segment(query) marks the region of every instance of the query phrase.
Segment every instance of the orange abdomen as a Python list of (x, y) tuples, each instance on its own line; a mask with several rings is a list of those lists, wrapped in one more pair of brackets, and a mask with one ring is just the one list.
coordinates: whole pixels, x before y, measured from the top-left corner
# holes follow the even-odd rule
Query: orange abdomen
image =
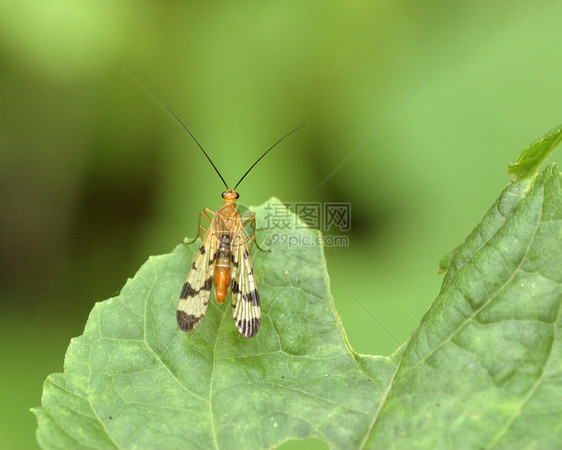
[(216, 299), (218, 303), (222, 303), (225, 301), (231, 281), (231, 275), (230, 268), (224, 267), (216, 267), (214, 273), (213, 281), (214, 281)]

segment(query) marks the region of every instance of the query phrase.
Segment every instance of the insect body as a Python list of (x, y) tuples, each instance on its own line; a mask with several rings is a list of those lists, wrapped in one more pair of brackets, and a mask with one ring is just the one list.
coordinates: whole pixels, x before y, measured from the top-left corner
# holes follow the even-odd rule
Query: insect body
[[(229, 286), (232, 292), (231, 303), (234, 322), (240, 333), (246, 337), (254, 337), (258, 331), (261, 321), (260, 299), (250, 253), (254, 244), (263, 251), (255, 241), (256, 220), (253, 212), (241, 215), (236, 206), (236, 201), (239, 197), (236, 188), (251, 170), (271, 149), (288, 136), (302, 127), (296, 129), (287, 134), (267, 150), (248, 170), (233, 189), (229, 189), (220, 173), (204, 149), (176, 115), (169, 108), (168, 110), (191, 136), (203, 152), (223, 182), (227, 189), (222, 195), (224, 201), (222, 207), (215, 212), (207, 208), (200, 213), (198, 231), (195, 239), (190, 244), (201, 238), (202, 244), (198, 250), (181, 292), (177, 308), (177, 321), (180, 329), (187, 332), (193, 330), (202, 320), (207, 310), (213, 285), (217, 302), (222, 304), (226, 299)], [(251, 234), (246, 235), (244, 229), (248, 225), (252, 230)], [(203, 218), (210, 224), (206, 228), (201, 222)]]
[[(241, 334), (249, 338), (257, 333), (261, 320), (260, 299), (250, 255), (250, 250), (255, 241), (255, 234), (245, 235), (244, 227), (249, 224), (255, 233), (255, 216), (253, 212), (243, 215), (238, 211), (235, 204), (238, 194), (230, 189), (222, 194), (224, 201), (223, 206), (214, 213), (207, 208), (200, 213), (200, 221), (198, 233), (195, 239), (202, 238), (202, 244), (198, 250), (181, 293), (177, 308), (177, 319), (180, 330), (191, 331), (203, 318), (207, 309), (213, 284), (215, 289), (215, 296), (218, 303), (224, 303), (230, 286), (232, 293), (232, 312), (235, 324)], [(202, 217), (210, 221), (207, 229), (201, 223)]]

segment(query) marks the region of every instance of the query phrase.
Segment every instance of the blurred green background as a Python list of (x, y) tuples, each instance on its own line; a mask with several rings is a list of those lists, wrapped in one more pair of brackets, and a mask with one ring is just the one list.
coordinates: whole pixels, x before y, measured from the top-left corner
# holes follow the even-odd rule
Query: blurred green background
[[(0, 3), (0, 48), (1, 302), (0, 441), (4, 448), (35, 448), (35, 418), (27, 409), (39, 405), (42, 383), (47, 374), (62, 370), (64, 352), (71, 337), (80, 335), (93, 303), (115, 295), (149, 255), (169, 252), (185, 235), (194, 235), (198, 213), (203, 207), (218, 208), (223, 185), (192, 141), (118, 66), (124, 64), (163, 102), (177, 113), (214, 157), (228, 168), (226, 182), (236, 181), (261, 153), (286, 132), (303, 123), (309, 125), (276, 148), (246, 179), (239, 189), (243, 203), (256, 206), (274, 195), (287, 202), (324, 201), (352, 203), (351, 247), (326, 249), (335, 301), (352, 345), (360, 352), (387, 355), (408, 338), (437, 294), (442, 279), (437, 272), (439, 259), (465, 238), (508, 181), (506, 166), (525, 146), (562, 120), (562, 26), (562, 7), (558, 1), (538, 2), (365, 2), (288, 1), (284, 2), (76, 2), (61, 0), (40, 3), (25, 0)], [(317, 185), (379, 125), (377, 132), (318, 190)], [(368, 315), (350, 295), (359, 301), (381, 324)]]

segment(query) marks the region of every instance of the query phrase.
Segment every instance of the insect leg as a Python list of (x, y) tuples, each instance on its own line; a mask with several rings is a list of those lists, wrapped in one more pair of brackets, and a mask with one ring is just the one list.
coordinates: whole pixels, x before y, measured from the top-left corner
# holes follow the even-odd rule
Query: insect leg
[(254, 244), (255, 244), (257, 248), (261, 251), (265, 253), (271, 253), (271, 250), (267, 249), (267, 250), (262, 249), (257, 243), (255, 235), (253, 235), (253, 234), (246, 237), (246, 243), (248, 246), (250, 252), (252, 249)]
[(210, 223), (215, 213), (211, 210), (209, 208), (205, 208), (204, 210), (200, 212), (198, 220), (198, 229), (197, 233), (195, 237), (192, 241), (187, 242), (183, 242), (184, 244), (189, 245), (196, 241), (199, 238), (203, 238), (207, 230), (207, 228), (201, 224), (202, 217), (203, 218), (204, 218)]
[(265, 250), (260, 247), (257, 242), (255, 237), (256, 227), (256, 220), (254, 212), (249, 212), (241, 216), (241, 218), (244, 228), (248, 225), (252, 228), (252, 233), (248, 236), (248, 240), (251, 240), (250, 245), (250, 251), (252, 247), (254, 243), (260, 251), (270, 254), (271, 250)]

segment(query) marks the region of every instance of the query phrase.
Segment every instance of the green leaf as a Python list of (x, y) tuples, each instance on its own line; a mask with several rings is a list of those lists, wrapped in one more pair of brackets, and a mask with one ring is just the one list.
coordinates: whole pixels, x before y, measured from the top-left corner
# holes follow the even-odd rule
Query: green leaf
[(541, 138), (531, 144), (521, 152), (515, 163), (508, 164), (508, 172), (514, 181), (534, 174), (552, 151), (562, 142), (562, 124), (557, 126), (548, 132)]
[(442, 258), (439, 263), (439, 274), (443, 274), (447, 272), (452, 262), (457, 254), (463, 247), (463, 245), (459, 245), (461, 246), (458, 246), (454, 249), (444, 256)]
[(228, 306), (211, 303), (203, 323), (190, 335), (176, 330), (175, 305), (196, 247), (179, 245), (172, 254), (151, 258), (116, 298), (95, 305), (82, 336), (72, 341), (66, 356), (64, 374), (50, 375), (45, 382), (42, 406), (34, 411), (38, 418), (38, 441), (45, 448), (89, 447), (104, 448), (272, 448), (290, 439), (321, 438), (333, 448), (518, 448), (555, 448), (562, 430), (562, 322), (562, 200), (559, 169), (553, 164), (541, 173), (509, 185), (450, 261), (440, 294), (406, 344), (389, 357), (355, 354), (348, 344), (331, 296), (322, 248), (314, 245), (317, 234), (309, 229), (269, 229), (265, 206), (256, 210), (259, 224), (269, 230), (257, 238), (262, 242), (284, 234), (286, 246), (274, 246), (271, 254), (254, 253), (254, 263), (260, 285), (264, 319), (257, 337), (245, 340), (235, 329)]
[(530, 448), (556, 448), (562, 428), (562, 341), (561, 337), (562, 267), (562, 208), (559, 171), (554, 163), (541, 174), (508, 186), (453, 259), (438, 297), (410, 338), (366, 443), (368, 447), (401, 448), (411, 446), (414, 438), (417, 446), (428, 448), (518, 448), (523, 444)]
[[(66, 355), (64, 374), (50, 375), (45, 382), (42, 405), (36, 412), (39, 424), (38, 439), (43, 448), (69, 447), (166, 448), (272, 448), (287, 440), (316, 436), (338, 447), (356, 446), (366, 431), (390, 372), (369, 376), (357, 363), (344, 335), (329, 292), (329, 284), (322, 247), (314, 245), (319, 234), (302, 226), (294, 230), (272, 230), (266, 241), (279, 237), (290, 245), (273, 247), (270, 254), (254, 252), (253, 260), (263, 305), (262, 325), (256, 337), (248, 339), (240, 335), (234, 325), (228, 301), (222, 306), (211, 300), (205, 320), (190, 334), (177, 330), (175, 307), (197, 246), (179, 245), (172, 254), (150, 258), (116, 298), (96, 304), (89, 317), (84, 334), (71, 342)], [(286, 218), (295, 219), (276, 199), (268, 207), (277, 208)], [(256, 210), (259, 226), (267, 224), (263, 206)]]

